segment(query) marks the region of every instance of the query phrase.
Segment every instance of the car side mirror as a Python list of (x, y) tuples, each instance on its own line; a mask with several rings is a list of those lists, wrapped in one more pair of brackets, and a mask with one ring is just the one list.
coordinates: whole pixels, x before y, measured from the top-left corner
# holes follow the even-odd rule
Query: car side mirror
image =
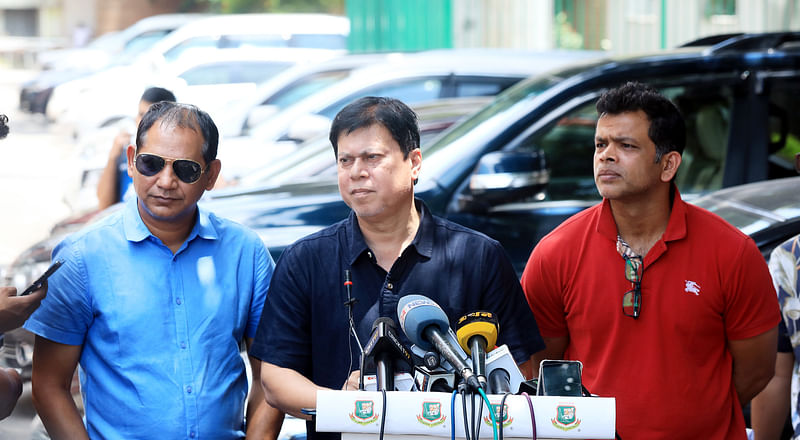
[(524, 152), (505, 152), (499, 151), (486, 154), (479, 161), (470, 177), (468, 195), (460, 200), (468, 210), (484, 210), (497, 205), (522, 200), (542, 192), (549, 182), (550, 173), (546, 161), (544, 152), (536, 150)]

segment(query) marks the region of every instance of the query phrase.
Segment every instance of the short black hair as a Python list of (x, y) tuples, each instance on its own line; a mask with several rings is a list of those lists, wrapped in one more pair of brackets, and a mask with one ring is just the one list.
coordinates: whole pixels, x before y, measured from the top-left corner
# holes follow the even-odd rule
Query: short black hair
[(145, 144), (147, 132), (155, 122), (160, 120), (161, 126), (167, 126), (188, 128), (202, 134), (204, 141), (201, 151), (207, 166), (212, 161), (216, 159), (219, 137), (218, 129), (210, 116), (196, 106), (189, 104), (182, 104), (165, 101), (153, 103), (142, 118), (137, 130), (136, 141), (137, 150)]
[(686, 126), (682, 115), (675, 104), (651, 86), (636, 82), (628, 82), (621, 86), (607, 91), (599, 98), (596, 104), (597, 112), (601, 117), (606, 114), (613, 115), (641, 110), (646, 114), (650, 122), (648, 135), (656, 147), (656, 162), (660, 161), (662, 156), (671, 151), (676, 151), (682, 155), (686, 141)]
[(368, 96), (359, 99), (345, 106), (335, 117), (332, 123), (329, 138), (335, 154), (338, 158), (338, 139), (343, 134), (349, 134), (356, 130), (378, 124), (386, 128), (394, 139), (399, 144), (405, 160), (412, 150), (419, 148), (420, 138), (416, 113), (400, 100), (392, 98)]
[(0, 139), (4, 139), (8, 134), (9, 133), (8, 118), (5, 114), (0, 114)]
[(139, 100), (149, 103), (155, 103), (163, 101), (175, 102), (177, 101), (175, 95), (170, 91), (164, 88), (158, 87), (151, 87), (146, 89)]

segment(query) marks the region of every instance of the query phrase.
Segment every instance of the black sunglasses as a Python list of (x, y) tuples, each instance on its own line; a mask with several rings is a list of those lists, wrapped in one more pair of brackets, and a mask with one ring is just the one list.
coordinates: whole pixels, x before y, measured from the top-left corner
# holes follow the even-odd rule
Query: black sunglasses
[(140, 153), (134, 159), (134, 165), (137, 171), (141, 174), (148, 177), (156, 175), (165, 167), (167, 163), (172, 162), (173, 171), (178, 178), (183, 182), (190, 184), (197, 182), (205, 170), (200, 163), (189, 159), (179, 159), (167, 158), (157, 155), (149, 153)]
[(640, 316), (642, 299), (641, 285), (641, 281), (643, 273), (642, 257), (638, 256), (628, 257), (630, 256), (622, 256), (625, 260), (625, 275), (627, 280), (633, 283), (633, 288), (623, 294), (622, 308), (625, 315), (636, 319)]

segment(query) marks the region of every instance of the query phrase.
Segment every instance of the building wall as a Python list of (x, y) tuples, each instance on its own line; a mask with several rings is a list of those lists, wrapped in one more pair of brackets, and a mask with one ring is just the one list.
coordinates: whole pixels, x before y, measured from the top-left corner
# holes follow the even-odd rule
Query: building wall
[(553, 47), (554, 36), (552, 23), (553, 17), (553, 0), (453, 0), (453, 37), (454, 47), (466, 48), (475, 47), (521, 48), (542, 50)]
[[(166, 13), (173, 13), (178, 11), (183, 0), (160, 0), (156, 1), (146, 0), (93, 0), (97, 3), (96, 12), (95, 28), (98, 34), (106, 32), (124, 29), (140, 19), (148, 16)], [(83, 0), (71, 0), (80, 2)]]

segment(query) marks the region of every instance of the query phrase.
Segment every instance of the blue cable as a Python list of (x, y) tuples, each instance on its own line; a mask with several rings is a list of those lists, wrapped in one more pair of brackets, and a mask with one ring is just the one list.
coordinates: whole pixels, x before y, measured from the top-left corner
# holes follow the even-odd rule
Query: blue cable
[(452, 393), (451, 406), (451, 440), (455, 440), (455, 428), (456, 430), (455, 421), (455, 401), (457, 393), (457, 389), (454, 389)]
[(487, 406), (492, 421), (493, 431), (493, 436), (494, 440), (498, 440), (498, 436), (497, 421), (493, 411), (491, 407), (491, 404), (482, 388), (478, 388), (479, 393), (483, 398)]

